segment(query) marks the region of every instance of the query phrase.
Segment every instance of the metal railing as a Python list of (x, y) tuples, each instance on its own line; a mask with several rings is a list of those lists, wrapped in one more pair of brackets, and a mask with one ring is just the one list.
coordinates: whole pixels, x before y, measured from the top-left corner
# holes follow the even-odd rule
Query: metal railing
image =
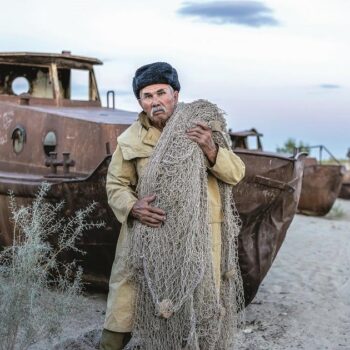
[[(331, 159), (339, 165), (341, 165), (340, 161), (334, 156), (326, 146), (322, 145), (316, 145), (314, 146), (307, 146), (304, 148), (308, 150), (308, 151), (312, 149), (319, 149), (319, 162), (321, 165), (323, 158), (323, 153), (324, 151), (330, 156), (330, 160)], [(296, 148), (296, 149), (299, 153), (301, 150), (301, 148)]]
[(112, 90), (108, 90), (107, 93), (107, 108), (111, 108), (110, 105), (110, 97), (111, 95), (112, 103), (112, 109), (115, 109), (115, 92)]

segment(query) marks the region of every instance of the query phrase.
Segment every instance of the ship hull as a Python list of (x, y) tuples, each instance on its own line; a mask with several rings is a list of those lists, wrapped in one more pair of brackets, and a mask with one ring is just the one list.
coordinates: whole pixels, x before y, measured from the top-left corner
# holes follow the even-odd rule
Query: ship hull
[[(239, 258), (244, 284), (246, 303), (249, 304), (254, 297), (263, 279), (271, 266), (282, 243), (295, 213), (300, 193), (302, 173), (302, 158), (286, 158), (268, 155), (263, 152), (236, 151), (246, 165), (246, 178), (235, 186), (233, 196), (242, 221), (242, 228), (239, 238)], [(19, 177), (15, 180), (8, 174), (1, 173), (0, 178), (0, 212), (1, 217), (0, 230), (1, 234), (0, 245), (6, 246), (11, 244), (13, 227), (9, 219), (10, 215), (8, 207), (8, 190), (12, 191), (15, 195), (19, 204), (26, 205), (30, 204), (42, 181), (51, 181), (51, 188), (46, 198), (53, 203), (65, 199), (65, 210), (64, 215), (70, 215), (93, 201), (98, 203), (93, 217), (94, 221), (100, 220), (105, 222), (105, 227), (84, 232), (82, 237), (77, 246), (84, 251), (85, 255), (73, 252), (69, 252), (62, 258), (68, 261), (76, 259), (83, 268), (85, 284), (91, 287), (107, 290), (110, 273), (115, 254), (115, 249), (120, 229), (120, 225), (108, 205), (105, 187), (106, 175), (111, 156), (107, 156), (90, 176), (72, 179), (25, 176)]]
[(285, 238), (286, 234), (295, 214), (300, 195), (303, 170), (303, 155), (289, 158), (259, 151), (244, 151), (234, 150), (246, 164), (246, 178), (234, 188), (234, 197), (242, 222), (242, 228), (239, 237), (239, 258), (244, 287), (246, 304), (250, 303), (256, 294), (260, 285), (270, 268)]
[(305, 166), (300, 199), (298, 206), (298, 211), (303, 214), (317, 216), (325, 216), (331, 209), (340, 191), (343, 179), (344, 169), (342, 166), (334, 165), (327, 165), (315, 164), (313, 165)]

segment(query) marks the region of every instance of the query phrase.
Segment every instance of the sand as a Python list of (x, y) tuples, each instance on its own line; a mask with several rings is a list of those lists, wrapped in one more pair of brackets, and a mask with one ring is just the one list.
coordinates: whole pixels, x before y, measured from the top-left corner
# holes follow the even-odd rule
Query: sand
[[(350, 201), (338, 199), (333, 212), (339, 216), (321, 218), (296, 215), (289, 229), (285, 240), (272, 267), (260, 287), (258, 294), (246, 311), (247, 321), (243, 336), (243, 343), (238, 350), (284, 350), (293, 349), (316, 350), (350, 350)], [(49, 347), (44, 343), (33, 345), (30, 349), (64, 349), (89, 350), (98, 348), (99, 337), (103, 322), (106, 299), (105, 294), (95, 294), (84, 297), (85, 312), (75, 316), (67, 324), (62, 338)]]
[(272, 267), (263, 282), (255, 299), (247, 309), (247, 323), (245, 331), (245, 344), (239, 350), (283, 350), (291, 349), (320, 350), (341, 350), (350, 349), (350, 201), (337, 200), (336, 205), (338, 211), (344, 211), (344, 218), (320, 218), (297, 215), (294, 219), (284, 242)]

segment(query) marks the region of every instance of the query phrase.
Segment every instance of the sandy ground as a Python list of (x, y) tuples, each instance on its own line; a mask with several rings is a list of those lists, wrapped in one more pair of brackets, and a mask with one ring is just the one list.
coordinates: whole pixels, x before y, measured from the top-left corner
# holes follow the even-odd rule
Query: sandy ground
[(350, 350), (350, 201), (337, 200), (336, 205), (338, 211), (342, 210), (345, 215), (341, 218), (319, 218), (297, 215), (294, 219), (279, 253), (272, 267), (262, 284), (256, 297), (253, 302), (247, 309), (247, 325), (245, 331), (245, 344), (239, 350), (271, 350), (294, 349), (317, 350)]
[[(243, 343), (238, 350), (284, 350), (293, 349), (316, 350), (350, 350), (350, 201), (338, 199), (335, 212), (342, 217), (319, 218), (296, 215), (289, 230), (285, 241), (272, 267), (262, 284), (256, 297), (246, 311), (247, 321), (243, 336)], [(49, 347), (44, 343), (33, 345), (30, 350), (64, 349), (89, 350), (98, 348), (99, 337), (103, 322), (106, 296), (102, 294), (88, 295), (84, 300), (86, 307), (84, 313), (77, 315), (67, 325), (62, 339)]]

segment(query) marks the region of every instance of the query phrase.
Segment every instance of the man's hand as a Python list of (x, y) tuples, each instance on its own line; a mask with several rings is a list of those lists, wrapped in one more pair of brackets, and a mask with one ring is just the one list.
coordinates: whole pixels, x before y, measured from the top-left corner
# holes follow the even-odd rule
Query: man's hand
[(197, 142), (212, 166), (215, 164), (218, 150), (217, 146), (214, 142), (212, 136), (212, 131), (206, 123), (198, 121), (196, 122), (196, 126), (186, 131), (186, 134), (192, 141)]
[(154, 201), (157, 195), (153, 194), (144, 197), (138, 200), (133, 206), (131, 210), (131, 214), (134, 218), (138, 219), (141, 223), (150, 227), (156, 227), (154, 228), (160, 227), (163, 222), (164, 222), (166, 218), (165, 213), (162, 209), (150, 206), (150, 203)]

